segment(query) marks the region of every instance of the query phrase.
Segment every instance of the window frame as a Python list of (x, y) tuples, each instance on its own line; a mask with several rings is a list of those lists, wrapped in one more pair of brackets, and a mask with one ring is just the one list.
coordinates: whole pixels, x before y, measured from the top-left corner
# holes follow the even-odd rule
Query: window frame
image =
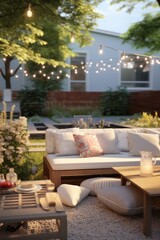
[[(72, 75), (71, 71), (73, 70), (70, 70), (70, 87), (70, 91), (78, 91), (76, 90), (71, 90), (72, 86), (71, 88), (72, 83), (84, 83), (84, 88), (83, 92), (86, 92), (87, 90), (87, 75), (84, 71), (85, 79), (84, 80), (82, 79), (76, 80), (72, 80), (71, 77), (72, 79), (71, 73)], [(84, 54), (85, 60), (85, 64), (83, 65), (86, 65), (87, 59), (87, 53), (85, 52), (75, 52), (76, 56), (74, 58), (82, 55), (83, 56)], [(70, 64), (72, 64), (72, 56), (70, 59)]]
[[(148, 84), (148, 86), (144, 87), (139, 86), (135, 87), (136, 86), (132, 87), (128, 86), (123, 86), (125, 87), (129, 90), (149, 90), (151, 89), (152, 81), (151, 82), (152, 77), (151, 77), (152, 75), (153, 67), (150, 61), (149, 66), (148, 77), (148, 81), (127, 81), (122, 80), (122, 70), (123, 72), (122, 68), (123, 60), (121, 60), (122, 62), (121, 61), (120, 76), (120, 83), (122, 87), (122, 83), (126, 83), (130, 84), (128, 83), (138, 84), (138, 83), (140, 84), (145, 83), (143, 84)], [(125, 53), (126, 56), (131, 56), (143, 58), (143, 62), (145, 60), (146, 56), (143, 56), (139, 54), (139, 55), (132, 53)], [(120, 54), (120, 59), (122, 59), (122, 54)], [(150, 56), (146, 57), (149, 58), (149, 57)]]

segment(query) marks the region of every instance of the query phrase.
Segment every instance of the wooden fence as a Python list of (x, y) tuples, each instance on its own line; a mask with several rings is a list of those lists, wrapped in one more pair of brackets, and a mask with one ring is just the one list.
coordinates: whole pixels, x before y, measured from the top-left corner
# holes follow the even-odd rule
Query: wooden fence
[[(91, 107), (95, 107), (95, 108), (100, 106), (101, 97), (103, 93), (101, 92), (64, 92), (56, 91), (58, 92), (49, 91), (47, 97), (46, 106), (52, 105), (53, 104), (57, 105), (61, 105), (69, 107), (87, 107), (85, 106)], [(139, 113), (143, 112), (147, 112), (154, 113), (156, 110), (160, 115), (160, 91), (142, 91), (140, 92), (131, 92), (129, 96), (129, 114)], [(18, 92), (13, 91), (13, 100), (16, 100), (18, 96)], [(2, 92), (0, 92), (0, 98), (2, 101)]]

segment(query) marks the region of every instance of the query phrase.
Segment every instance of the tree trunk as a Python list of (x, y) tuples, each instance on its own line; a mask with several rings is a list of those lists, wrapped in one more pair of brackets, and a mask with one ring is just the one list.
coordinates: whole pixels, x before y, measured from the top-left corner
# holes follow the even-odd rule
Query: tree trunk
[(160, 0), (157, 0), (157, 1), (160, 7)]
[(5, 77), (6, 87), (7, 89), (11, 89), (11, 76), (10, 69), (10, 65), (12, 58), (8, 57), (7, 56), (5, 63)]

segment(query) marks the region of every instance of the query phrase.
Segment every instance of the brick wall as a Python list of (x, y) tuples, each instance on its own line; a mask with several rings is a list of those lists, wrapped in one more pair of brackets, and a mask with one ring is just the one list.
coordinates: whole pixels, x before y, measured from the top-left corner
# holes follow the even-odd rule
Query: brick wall
[(48, 92), (48, 103), (51, 104), (51, 103), (56, 104), (61, 104), (65, 106), (70, 107), (83, 106), (81, 107), (88, 106), (95, 106), (95, 107), (99, 106), (100, 102), (100, 99), (102, 95), (102, 93), (98, 92)]
[[(77, 107), (79, 106), (83, 107), (87, 106), (98, 107), (100, 104), (100, 100), (103, 93), (101, 92), (50, 92), (52, 91), (48, 92), (47, 101), (47, 105), (57, 104), (61, 105), (61, 104), (68, 107)], [(139, 113), (144, 112), (148, 112), (153, 113), (156, 111), (160, 114), (160, 91), (145, 91), (141, 92), (132, 92), (130, 93), (129, 102), (129, 114)], [(13, 100), (16, 100), (18, 96), (18, 92), (13, 91)], [(0, 98), (2, 101), (2, 91), (0, 91)]]
[[(61, 104), (70, 107), (70, 106), (74, 107), (79, 106), (87, 106), (98, 107), (100, 104), (100, 100), (103, 93), (101, 92), (49, 92), (48, 95), (48, 103)], [(144, 112), (149, 112), (153, 113), (156, 111), (160, 114), (160, 91), (143, 91), (141, 92), (131, 92), (129, 98), (129, 114), (139, 113)]]
[(160, 116), (160, 91), (145, 91), (141, 92), (133, 92), (130, 94), (129, 109), (129, 113), (131, 114), (143, 112), (149, 112), (153, 114), (154, 114), (156, 110), (159, 114)]

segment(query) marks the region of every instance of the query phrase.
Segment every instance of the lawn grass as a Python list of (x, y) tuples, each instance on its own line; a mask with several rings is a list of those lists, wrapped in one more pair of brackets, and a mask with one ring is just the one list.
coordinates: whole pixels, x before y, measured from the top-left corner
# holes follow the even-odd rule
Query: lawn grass
[(35, 164), (34, 164), (37, 168), (37, 173), (33, 174), (30, 176), (31, 180), (36, 180), (43, 179), (43, 157), (45, 154), (45, 152), (29, 152), (29, 157), (33, 160)]
[[(43, 179), (43, 156), (45, 155), (45, 151), (39, 151), (35, 150), (37, 151), (30, 151), (28, 154), (29, 158), (34, 162), (34, 165), (37, 169), (37, 173), (33, 174), (31, 174), (30, 179), (32, 180), (36, 180)], [(31, 144), (35, 144), (34, 147), (34, 149), (41, 147), (38, 144), (42, 144), (45, 143), (45, 139), (29, 139), (29, 141)], [(32, 147), (29, 148), (32, 149)], [(37, 147), (36, 145), (37, 144)]]

